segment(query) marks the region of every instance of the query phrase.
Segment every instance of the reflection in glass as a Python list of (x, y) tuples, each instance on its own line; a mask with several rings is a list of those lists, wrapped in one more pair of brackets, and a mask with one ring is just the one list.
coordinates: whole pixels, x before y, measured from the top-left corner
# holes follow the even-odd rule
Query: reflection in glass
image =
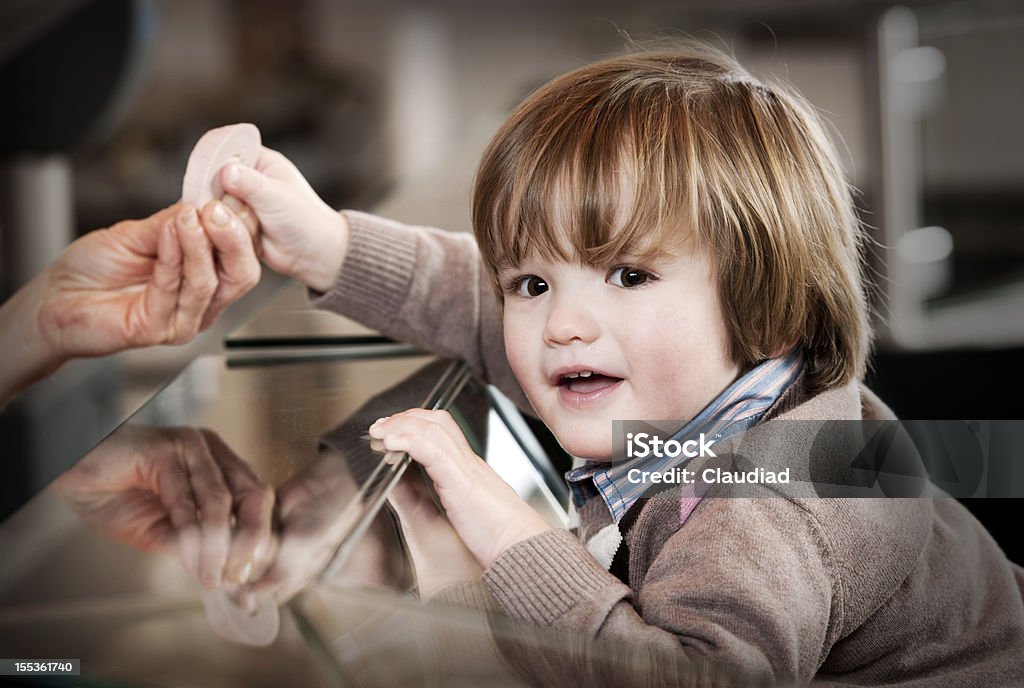
[[(424, 599), (459, 579), (474, 564), (447, 523), (421, 470), (406, 460), (388, 461), (368, 448), (366, 429), (376, 418), (432, 401), (446, 404), (481, 457), (499, 451), (522, 466), (516, 482), (522, 495), (562, 524), (565, 514), (493, 409), (487, 388), (448, 361), (414, 356), (381, 360), (313, 360), (286, 365), (233, 367), (221, 357), (202, 357), (88, 455), (0, 527), (0, 543), (11, 557), (0, 574), (0, 641), (11, 655), (81, 657), (84, 676), (134, 684), (143, 678), (155, 684), (335, 685), (347, 659), (379, 672), (381, 644), (409, 648), (414, 627), (370, 622), (400, 608), (403, 619)], [(199, 595), (202, 590), (231, 589), (230, 601), (243, 610), (264, 595), (281, 605), (280, 626), (267, 651), (221, 640), (211, 627)], [(469, 626), (459, 611), (425, 606), (427, 629), (443, 644), (490, 631), (486, 617), (474, 617)], [(488, 640), (487, 651), (464, 667), (512, 680)], [(345, 611), (369, 605), (380, 613), (350, 615)], [(400, 670), (414, 672), (425, 667), (409, 661)], [(341, 636), (359, 640), (338, 645)]]

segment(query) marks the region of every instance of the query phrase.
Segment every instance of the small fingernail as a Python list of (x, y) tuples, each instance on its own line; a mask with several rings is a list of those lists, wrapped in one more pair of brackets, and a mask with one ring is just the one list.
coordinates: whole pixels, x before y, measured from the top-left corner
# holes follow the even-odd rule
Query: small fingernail
[(253, 566), (251, 562), (248, 562), (242, 569), (240, 573), (240, 578), (239, 582), (243, 583), (247, 582), (251, 574)]
[(226, 226), (229, 220), (229, 216), (223, 204), (218, 202), (214, 207), (211, 216), (214, 223), (219, 226)]
[(230, 164), (227, 168), (225, 174), (225, 178), (224, 180), (228, 185), (233, 186), (237, 185), (240, 179), (240, 173), (237, 164)]
[(190, 229), (195, 229), (199, 227), (198, 217), (195, 208), (189, 207), (183, 219), (184, 225)]

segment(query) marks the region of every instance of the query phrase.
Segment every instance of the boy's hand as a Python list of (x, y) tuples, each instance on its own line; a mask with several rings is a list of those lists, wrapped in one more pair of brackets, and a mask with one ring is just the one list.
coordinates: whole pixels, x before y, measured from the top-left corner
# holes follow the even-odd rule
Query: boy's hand
[(238, 163), (227, 165), (221, 172), (221, 182), (225, 191), (241, 200), (251, 208), (262, 226), (260, 248), (264, 262), (275, 271), (296, 278), (315, 290), (324, 291), (329, 289), (343, 261), (348, 243), (348, 226), (343, 216), (322, 201), (295, 166), (279, 152), (262, 147), (254, 169)]
[(405, 452), (424, 467), (432, 481), (450, 522), (480, 565), (486, 569), (509, 547), (521, 541), (551, 529), (549, 524), (520, 498), (516, 493), (494, 470), (472, 451), (458, 425), (448, 412), (413, 409), (377, 421), (370, 428), (369, 433), (377, 447), (390, 451)]
[(438, 509), (419, 471), (406, 471), (388, 497), (388, 501), (398, 519), (407, 552), (415, 573), (416, 588), (421, 600), (429, 600), (450, 586), (480, 579), (482, 571), (476, 559), (453, 528), (450, 521)]

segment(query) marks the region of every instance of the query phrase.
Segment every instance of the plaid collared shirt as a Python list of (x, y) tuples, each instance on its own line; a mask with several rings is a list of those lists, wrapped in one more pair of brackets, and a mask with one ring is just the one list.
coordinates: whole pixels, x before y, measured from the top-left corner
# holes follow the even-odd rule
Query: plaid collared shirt
[[(767, 411), (797, 378), (803, 369), (803, 355), (798, 348), (784, 356), (764, 361), (737, 380), (672, 437), (679, 441), (698, 438), (701, 433), (712, 440), (719, 441), (737, 434), (758, 423)], [(675, 459), (654, 456), (613, 463), (589, 461), (565, 474), (577, 508), (590, 498), (598, 494), (602, 496), (616, 524), (636, 501), (649, 489), (648, 485), (627, 480), (629, 469), (668, 471), (685, 464), (690, 459), (681, 455)]]

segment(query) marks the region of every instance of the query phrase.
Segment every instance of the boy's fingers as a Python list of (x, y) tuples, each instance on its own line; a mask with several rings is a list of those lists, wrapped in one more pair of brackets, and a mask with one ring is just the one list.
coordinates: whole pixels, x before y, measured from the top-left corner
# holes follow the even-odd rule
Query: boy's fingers
[(267, 205), (273, 202), (271, 180), (262, 173), (250, 167), (237, 163), (231, 163), (223, 168), (220, 174), (222, 186), (229, 194), (234, 196), (253, 208), (257, 212), (268, 210)]
[(301, 174), (287, 158), (278, 152), (265, 147), (261, 147), (255, 166), (251, 167), (238, 163), (232, 163), (224, 167), (220, 173), (221, 184), (225, 190), (250, 206), (253, 211), (259, 215), (278, 212), (289, 205), (286, 198), (281, 197), (297, 182), (304, 181)]
[(183, 343), (191, 340), (199, 330), (202, 320), (217, 289), (217, 279), (212, 248), (205, 232), (199, 222), (198, 216), (194, 208), (186, 207), (176, 218), (175, 230), (183, 253), (183, 280), (179, 295), (177, 310), (175, 314), (172, 343)]
[(387, 451), (408, 453), (412, 458), (427, 469), (428, 474), (438, 482), (434, 475), (435, 471), (445, 472), (447, 469), (440, 464), (451, 462), (445, 461), (445, 452), (433, 442), (424, 440), (421, 434), (413, 433), (397, 433), (386, 435), (381, 441)]
[(413, 408), (405, 412), (408, 416), (418, 418), (435, 423), (446, 429), (453, 437), (464, 438), (464, 434), (461, 428), (448, 411), (442, 410), (432, 410), (417, 408)]
[(378, 421), (371, 426), (369, 434), (385, 451), (397, 453), (408, 453), (411, 458), (422, 466), (439, 490), (451, 490), (455, 492), (472, 489), (475, 479), (480, 477), (479, 470), (487, 465), (471, 450), (463, 434), (449, 414), (443, 412), (414, 409)]
[(396, 414), (386, 419), (380, 419), (370, 427), (370, 438), (380, 437), (382, 433), (410, 432), (423, 434), (434, 438), (437, 442), (450, 444), (453, 451), (459, 454), (473, 454), (472, 450), (461, 429), (455, 421), (447, 411), (438, 411), (416, 408)]
[(470, 488), (464, 469), (452, 449), (425, 438), (422, 433), (401, 433), (388, 435), (382, 440), (387, 451), (407, 453), (415, 461), (424, 467), (428, 475), (439, 490), (446, 489), (458, 491)]
[(295, 167), (287, 157), (278, 151), (261, 145), (255, 165), (255, 169), (271, 178), (282, 180), (290, 176), (301, 175)]

